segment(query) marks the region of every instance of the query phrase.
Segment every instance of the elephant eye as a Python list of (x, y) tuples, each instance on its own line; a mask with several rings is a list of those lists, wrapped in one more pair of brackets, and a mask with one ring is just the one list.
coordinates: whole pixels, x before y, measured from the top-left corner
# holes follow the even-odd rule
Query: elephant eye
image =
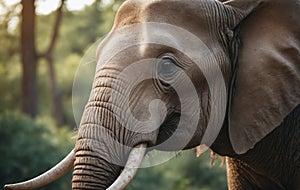
[(165, 82), (169, 82), (173, 79), (175, 78), (176, 74), (179, 70), (179, 67), (176, 65), (174, 60), (170, 58), (162, 58), (158, 65), (158, 74), (159, 78)]

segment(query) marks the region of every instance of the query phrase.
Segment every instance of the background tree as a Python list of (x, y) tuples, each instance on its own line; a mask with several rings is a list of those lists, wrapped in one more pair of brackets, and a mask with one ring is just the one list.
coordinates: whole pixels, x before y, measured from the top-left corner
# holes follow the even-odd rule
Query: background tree
[(62, 12), (65, 0), (61, 0), (60, 5), (56, 12), (56, 19), (53, 27), (53, 31), (49, 46), (45, 52), (46, 53), (38, 53), (36, 46), (36, 29), (35, 25), (36, 21), (35, 4), (35, 0), (21, 0), (22, 7), (21, 22), (21, 51), (23, 76), (22, 79), (22, 111), (34, 118), (37, 114), (37, 101), (38, 96), (37, 89), (37, 66), (39, 59), (43, 58), (47, 59), (49, 72), (51, 88), (52, 108), (52, 113), (58, 127), (62, 126), (62, 105), (59, 92), (57, 88), (56, 80), (56, 76), (54, 66), (54, 62), (53, 55), (55, 46), (58, 38), (59, 28), (61, 23), (62, 17)]
[(54, 49), (58, 39), (58, 35), (63, 13), (62, 12), (65, 0), (61, 0), (60, 6), (59, 7), (56, 12), (56, 17), (53, 29), (52, 36), (49, 46), (45, 53), (40, 56), (41, 57), (46, 59), (48, 64), (49, 76), (50, 80), (52, 103), (52, 114), (55, 119), (57, 127), (61, 127), (63, 123), (62, 104), (61, 99), (60, 92), (57, 87), (56, 76), (56, 74), (54, 66), (54, 59), (53, 57)]
[(37, 105), (36, 101), (38, 97), (37, 96), (37, 66), (38, 58), (36, 49), (35, 44), (35, 0), (22, 0), (21, 3), (22, 7), (21, 18), (21, 49), (22, 75), (22, 111), (32, 117), (35, 117), (37, 114)]

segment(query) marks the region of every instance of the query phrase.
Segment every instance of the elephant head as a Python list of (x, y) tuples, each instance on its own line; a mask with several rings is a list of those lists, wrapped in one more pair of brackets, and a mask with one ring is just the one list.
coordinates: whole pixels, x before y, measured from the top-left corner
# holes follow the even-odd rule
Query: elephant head
[[(178, 150), (191, 148), (203, 144), (211, 146), (223, 125), (229, 126), (230, 145), (237, 154), (245, 153), (266, 135), (271, 132), (300, 101), (299, 57), (289, 60), (285, 59), (284, 54), (270, 37), (265, 35), (264, 41), (256, 42), (263, 48), (275, 47), (268, 52), (263, 49), (257, 52), (257, 46), (251, 42), (257, 29), (253, 23), (246, 24), (253, 14), (272, 14), (272, 10), (265, 11), (264, 7), (271, 2), (267, 0), (234, 0), (228, 1), (198, 0), (172, 0), (158, 1), (128, 0), (121, 6), (116, 16), (113, 28), (99, 46), (97, 53), (97, 66), (92, 90), (82, 118), (74, 151), (69, 157), (74, 160), (73, 189), (106, 189), (113, 183), (112, 189), (122, 189), (131, 180), (140, 164), (148, 147), (163, 150)], [(278, 28), (278, 23), (268, 22), (269, 27), (277, 27), (278, 31), (284, 32), (286, 28)], [(279, 84), (272, 86), (278, 76), (284, 76)], [(245, 32), (239, 37), (240, 31), (250, 30), (249, 35)], [(272, 60), (277, 63), (273, 69)], [(267, 23), (267, 19), (260, 24), (262, 25)], [(58, 166), (53, 172), (60, 171)], [(18, 186), (7, 186), (7, 188), (13, 188)], [(62, 165), (67, 165), (63, 160)], [(262, 102), (255, 100), (260, 98)], [(39, 186), (44, 182), (38, 182)]]

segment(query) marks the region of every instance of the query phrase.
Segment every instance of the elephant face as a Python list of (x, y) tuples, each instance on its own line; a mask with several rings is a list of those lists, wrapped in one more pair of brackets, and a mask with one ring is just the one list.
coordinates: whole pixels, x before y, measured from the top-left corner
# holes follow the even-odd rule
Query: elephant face
[[(226, 105), (228, 83), (231, 75), (231, 65), (229, 59), (228, 45), (223, 43), (225, 37), (229, 38), (227, 34), (216, 32), (218, 28), (229, 27), (222, 21), (223, 17), (219, 15), (215, 18), (220, 21), (213, 25), (210, 17), (205, 16), (207, 7), (216, 7), (216, 2), (206, 1), (194, 8), (191, 2), (171, 1), (156, 2), (128, 1), (118, 11), (112, 31), (99, 46), (97, 53), (98, 64), (91, 96), (87, 108), (93, 107), (95, 102), (104, 102), (110, 105), (109, 110), (113, 113), (109, 118), (115, 119), (120, 124), (119, 129), (125, 127), (126, 132), (130, 133), (131, 138), (122, 143), (132, 146), (141, 142), (133, 142), (132, 138), (146, 142), (151, 146), (162, 143), (173, 134), (181, 121), (182, 130), (178, 130), (174, 135), (174, 140), (179, 139), (187, 141), (185, 145), (180, 147), (157, 147), (157, 148), (177, 150), (183, 148), (193, 147), (200, 144), (210, 117), (211, 105), (209, 101), (213, 88), (219, 87), (217, 96), (223, 96), (222, 103)], [(91, 115), (102, 120), (101, 116), (95, 116), (94, 110), (83, 115)], [(95, 121), (85, 121), (85, 116), (82, 123)], [(169, 144), (176, 146), (176, 142)], [(186, 12), (190, 13), (183, 17)], [(184, 11), (180, 7), (185, 7)]]
[[(183, 129), (192, 126), (190, 130), (194, 133), (197, 131), (197, 137), (198, 141), (189, 146), (194, 146), (199, 143), (203, 135), (197, 128), (204, 130), (209, 116), (209, 107), (208, 103), (209, 95), (209, 88), (205, 77), (200, 68), (188, 57), (178, 50), (171, 46), (166, 46), (163, 44), (170, 44), (170, 37), (162, 35), (154, 37), (159, 44), (133, 45), (133, 47), (125, 48), (116, 54), (102, 66), (98, 66), (93, 88), (89, 102), (104, 102), (111, 105), (112, 118), (120, 123), (120, 128), (124, 128), (135, 137), (126, 140), (138, 139), (140, 135), (143, 135), (142, 141), (149, 143), (151, 146), (159, 144), (170, 137), (176, 129), (181, 117)], [(144, 31), (140, 27), (141, 31), (132, 32), (130, 28), (126, 34), (127, 38), (132, 44), (130, 36), (135, 37)], [(177, 138), (183, 140), (186, 134), (176, 131)], [(121, 142), (128, 145), (132, 145), (140, 142)], [(170, 32), (159, 29), (159, 33), (164, 34)], [(107, 38), (114, 41), (114, 33)], [(208, 62), (204, 58), (202, 68)], [(99, 55), (99, 63), (101, 63), (101, 55)], [(116, 44), (123, 44), (117, 40)], [(223, 78), (221, 71), (218, 74)], [(219, 67), (216, 63), (213, 67)], [(181, 148), (175, 148), (168, 147), (177, 150)], [(99, 51), (103, 50), (100, 45)], [(119, 109), (112, 107), (116, 105)], [(151, 28), (151, 30), (156, 30), (156, 28)], [(109, 53), (104, 52), (105, 56)], [(186, 138), (192, 139), (192, 136)], [(195, 122), (195, 117), (198, 118)], [(181, 131), (186, 133), (186, 130)]]

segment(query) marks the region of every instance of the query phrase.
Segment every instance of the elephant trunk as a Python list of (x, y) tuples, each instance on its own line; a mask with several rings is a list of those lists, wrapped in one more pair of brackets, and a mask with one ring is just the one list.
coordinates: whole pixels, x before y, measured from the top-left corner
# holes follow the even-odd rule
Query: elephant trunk
[(72, 189), (105, 189), (111, 185), (115, 181), (122, 169), (118, 164), (119, 156), (113, 146), (109, 146), (108, 143), (110, 140), (109, 135), (105, 129), (105, 128), (98, 124), (93, 124), (84, 124), (80, 126), (77, 142), (75, 148), (75, 156), (74, 169), (72, 183)]
[(92, 151), (85, 150), (81, 150), (76, 152), (76, 157), (74, 165), (73, 177), (72, 182), (72, 189), (106, 189), (109, 185), (113, 183), (118, 176), (121, 170), (119, 166), (111, 164), (110, 162), (102, 158)]
[[(78, 136), (75, 148), (75, 159), (72, 186), (73, 189), (95, 189), (100, 190), (109, 188), (118, 177), (127, 162), (130, 152), (135, 152), (132, 147), (142, 143), (140, 142), (133, 143), (130, 139), (131, 134), (130, 131), (123, 126), (117, 121), (116, 117), (111, 108), (111, 104), (93, 99), (90, 100), (85, 109), (78, 132)], [(128, 179), (137, 171), (133, 171), (123, 175)], [(113, 186), (121, 187), (125, 184), (123, 179), (119, 180), (123, 185), (118, 184)], [(139, 158), (139, 163), (143, 158), (144, 152)], [(139, 166), (135, 166), (136, 169)]]
[[(147, 146), (145, 142), (141, 144), (137, 145), (130, 153), (125, 167), (120, 175), (114, 182), (107, 190), (119, 190), (123, 189), (129, 184), (136, 174), (138, 170), (138, 168), (141, 164), (146, 151)], [(73, 180), (73, 189), (106, 189), (101, 186), (102, 182), (101, 184), (96, 183), (96, 185), (92, 185), (95, 183), (93, 177), (87, 179), (89, 180), (85, 180), (81, 178), (82, 174), (82, 170), (77, 177), (75, 177), (76, 175), (74, 171)], [(80, 180), (76, 181), (76, 178)], [(76, 171), (76, 166), (75, 169)]]

